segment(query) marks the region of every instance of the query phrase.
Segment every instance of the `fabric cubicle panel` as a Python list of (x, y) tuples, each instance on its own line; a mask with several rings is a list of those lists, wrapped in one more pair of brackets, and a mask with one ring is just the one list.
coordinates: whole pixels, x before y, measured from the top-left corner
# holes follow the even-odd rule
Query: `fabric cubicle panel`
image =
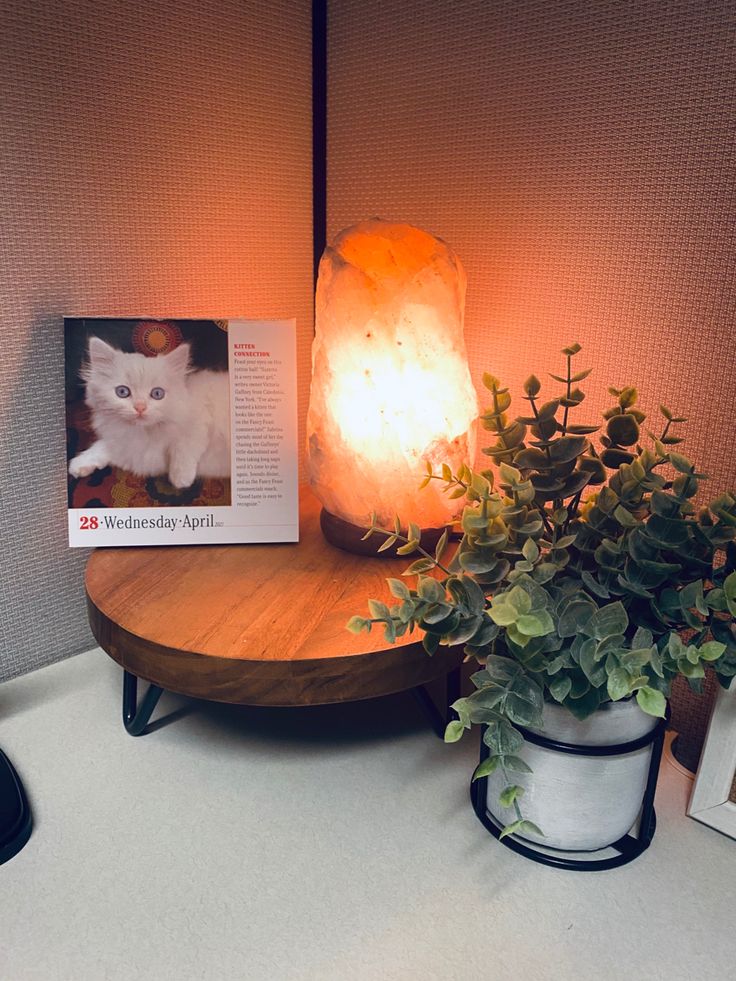
[(251, 2), (101, 0), (95, 3), (0, 1), (3, 30), (0, 64), (0, 173), (2, 220), (0, 228), (0, 330), (3, 352), (0, 369), (2, 539), (0, 589), (0, 680), (90, 647), (83, 596), (84, 551), (67, 549), (62, 314), (296, 317), (298, 325), (299, 408), (302, 427), (306, 413), (312, 321), (310, 4), (304, 0), (255, 0)]
[(736, 484), (736, 310), (734, 228), (736, 173), (736, 70), (733, 55), (736, 9), (729, 3), (651, 3), (458, 0), (450, 3), (339, 0), (329, 5), (328, 235), (369, 215), (409, 221), (443, 236), (461, 256), (467, 270), (466, 342), (476, 385), (486, 369), (509, 383), (516, 398), (512, 408), (523, 414), (521, 382), (532, 371), (546, 381), (544, 392), (554, 393), (557, 385), (545, 376), (563, 367), (560, 348), (578, 340), (584, 347), (575, 364), (596, 369), (585, 384), (589, 400), (576, 416), (585, 423), (611, 402), (606, 387), (636, 384), (653, 428), (661, 432), (660, 401), (688, 418), (686, 449), (710, 476), (706, 497)]

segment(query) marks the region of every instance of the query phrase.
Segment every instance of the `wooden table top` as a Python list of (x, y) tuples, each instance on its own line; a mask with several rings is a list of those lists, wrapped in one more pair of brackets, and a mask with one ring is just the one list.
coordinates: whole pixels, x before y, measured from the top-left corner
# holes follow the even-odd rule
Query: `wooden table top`
[(315, 704), (372, 697), (413, 687), (445, 674), (460, 660), (460, 652), (442, 649), (430, 659), (414, 634), (387, 646), (381, 628), (355, 636), (344, 627), (352, 614), (366, 615), (369, 596), (391, 601), (385, 578), (399, 575), (411, 559), (365, 558), (328, 545), (319, 528), (319, 504), (309, 490), (303, 487), (300, 497), (300, 543), (111, 548), (95, 550), (87, 564), (86, 585), (90, 623), (99, 645), (128, 671), (172, 691), (215, 700), (268, 705)]

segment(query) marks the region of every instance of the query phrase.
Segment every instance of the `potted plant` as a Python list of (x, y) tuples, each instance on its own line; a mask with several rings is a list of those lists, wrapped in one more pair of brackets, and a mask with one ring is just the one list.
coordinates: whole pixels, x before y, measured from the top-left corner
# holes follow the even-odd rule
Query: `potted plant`
[[(475, 723), (483, 725), (484, 757), (473, 778), (488, 780), (488, 810), (499, 824), (500, 833), (562, 849), (591, 851), (612, 844), (629, 830), (641, 806), (651, 755), (651, 730), (664, 715), (673, 679), (681, 674), (697, 692), (709, 664), (725, 687), (736, 672), (736, 545), (736, 497), (726, 492), (704, 508), (694, 502), (703, 475), (676, 447), (681, 441), (672, 428), (685, 421), (661, 405), (662, 432), (647, 431), (635, 388), (609, 389), (616, 403), (605, 412), (597, 448), (591, 438), (600, 428), (574, 421), (585, 396), (579, 385), (590, 372), (573, 370), (578, 344), (564, 349), (567, 371), (552, 378), (563, 387), (561, 394), (543, 401), (540, 381), (533, 374), (523, 385), (528, 412), (511, 420), (509, 391), (488, 373), (483, 379), (493, 401), (480, 420), (495, 439), (484, 451), (494, 468), (477, 472), (465, 464), (456, 473), (444, 464), (439, 473), (428, 463), (424, 484), (439, 479), (453, 498), (465, 498), (460, 521), (462, 537), (453, 555), (446, 531), (432, 554), (422, 548), (417, 526), (381, 528), (373, 521), (368, 534), (383, 533), (383, 549), (398, 546), (399, 554), (421, 553), (400, 578), (387, 581), (395, 602), (369, 601), (370, 617), (353, 616), (347, 625), (354, 633), (381, 624), (390, 642), (416, 627), (430, 656), (441, 645), (464, 645), (465, 655), (481, 664), (472, 678), (475, 691), (453, 703), (458, 718), (447, 725), (445, 741), (454, 742)], [(550, 748), (550, 739), (573, 748), (564, 759)], [(588, 756), (587, 746), (604, 746)]]

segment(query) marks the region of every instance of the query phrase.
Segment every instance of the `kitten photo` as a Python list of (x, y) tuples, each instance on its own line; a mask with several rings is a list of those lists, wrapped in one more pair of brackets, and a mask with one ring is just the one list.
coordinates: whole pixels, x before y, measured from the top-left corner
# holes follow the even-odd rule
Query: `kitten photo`
[(166, 477), (174, 488), (189, 488), (197, 478), (225, 478), (230, 476), (230, 408), (228, 372), (206, 369), (194, 370), (190, 362), (190, 345), (183, 342), (168, 353), (149, 357), (141, 353), (126, 353), (92, 335), (88, 341), (87, 359), (79, 373), (85, 384), (85, 402), (90, 411), (95, 442), (71, 459), (68, 471), (73, 478), (84, 478), (105, 467), (118, 467), (139, 477)]

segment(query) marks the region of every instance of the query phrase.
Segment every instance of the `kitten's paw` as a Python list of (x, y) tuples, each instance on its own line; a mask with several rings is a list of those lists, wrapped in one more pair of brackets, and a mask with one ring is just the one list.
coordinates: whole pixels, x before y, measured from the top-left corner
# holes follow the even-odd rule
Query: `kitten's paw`
[(98, 468), (93, 464), (91, 464), (83, 459), (82, 454), (72, 460), (68, 468), (71, 476), (75, 478), (82, 478), (90, 475)]
[(176, 465), (170, 469), (169, 478), (170, 483), (177, 489), (184, 489), (188, 488), (193, 484), (196, 477), (196, 466)]

